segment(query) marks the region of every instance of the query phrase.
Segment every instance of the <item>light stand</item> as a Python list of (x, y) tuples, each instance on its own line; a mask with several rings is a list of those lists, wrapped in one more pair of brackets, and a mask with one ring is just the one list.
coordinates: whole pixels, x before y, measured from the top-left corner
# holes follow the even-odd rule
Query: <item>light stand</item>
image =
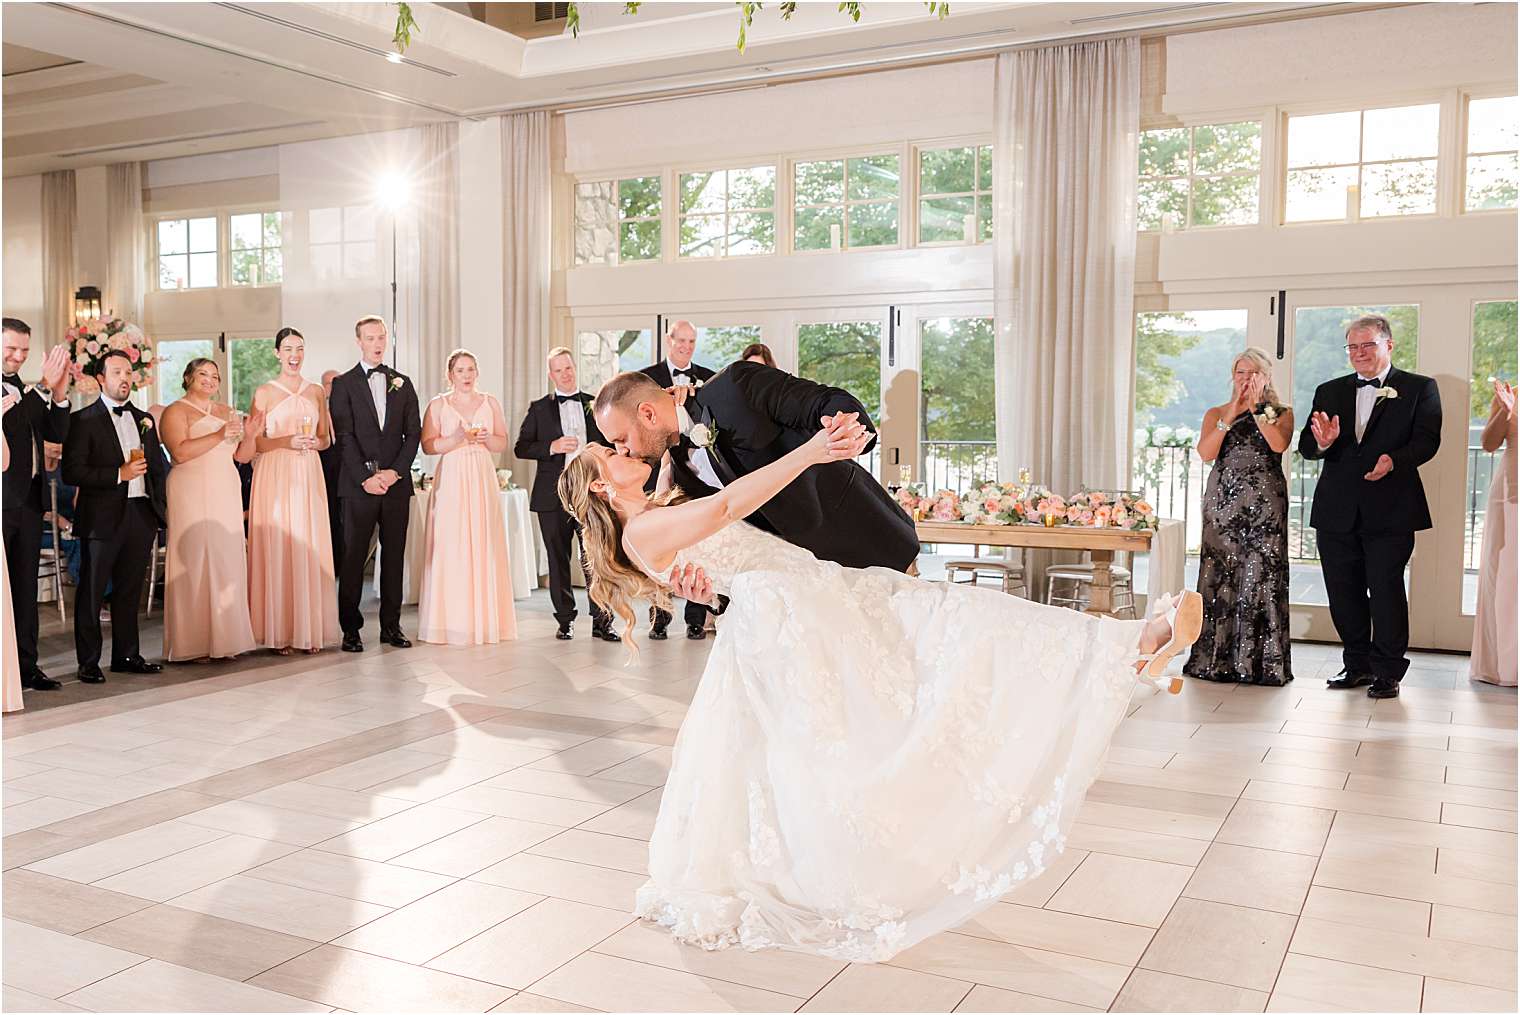
[(399, 216), (406, 204), (409, 196), (410, 184), (403, 174), (393, 171), (381, 176), (376, 185), (376, 201), (390, 212), (391, 222), (392, 257), (390, 286), (392, 301), (390, 320), (390, 347), (393, 369), (397, 367), (399, 340), (397, 333), (399, 319), (398, 268)]

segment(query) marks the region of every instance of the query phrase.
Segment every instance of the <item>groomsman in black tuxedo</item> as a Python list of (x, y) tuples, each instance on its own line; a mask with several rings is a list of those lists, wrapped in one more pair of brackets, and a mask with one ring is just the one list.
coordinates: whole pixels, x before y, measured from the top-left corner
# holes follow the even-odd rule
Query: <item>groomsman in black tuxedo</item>
[(138, 632), (138, 614), (154, 538), (167, 521), (165, 494), (168, 465), (152, 416), (129, 403), (133, 365), (124, 350), (112, 350), (103, 355), (98, 376), (101, 397), (72, 416), (63, 449), (62, 468), (64, 482), (79, 488), (74, 527), (82, 547), (81, 575), (76, 597), (74, 627), (80, 681), (100, 684), (106, 680), (99, 667), (103, 644), (99, 616), (107, 584), (111, 586), (112, 672), (147, 674), (161, 672), (161, 664), (149, 663), (141, 656)]
[[(328, 447), (318, 452), (320, 458), (327, 494), (330, 531), (333, 559), (334, 574), (339, 573), (344, 556), (342, 517), (342, 499), (337, 495), (341, 471), (342, 446), (335, 440), (330, 442)], [(324, 396), (331, 405), (333, 383), (340, 371), (328, 370), (322, 374)]]
[(1335, 690), (1367, 686), (1370, 698), (1395, 698), (1408, 664), (1408, 607), (1403, 575), (1415, 545), (1415, 532), (1432, 527), (1418, 467), (1437, 455), (1443, 415), (1435, 380), (1400, 370), (1390, 364), (1394, 341), (1389, 321), (1381, 315), (1364, 315), (1348, 326), (1345, 342), (1353, 372), (1318, 386), (1309, 422), (1300, 435), (1299, 453), (1305, 458), (1325, 461), (1314, 495), (1311, 524), (1315, 529), (1332, 619), (1343, 642), (1343, 671), (1327, 685)]
[[(713, 377), (715, 372), (693, 362), (696, 345), (696, 330), (688, 320), (675, 321), (663, 340), (667, 358), (639, 371), (654, 379), (663, 389), (675, 386), (698, 387)], [(700, 604), (687, 601), (684, 611), (688, 639), (699, 640), (705, 638), (708, 609)], [(651, 607), (652, 626), (648, 637), (654, 640), (665, 640), (671, 616), (669, 612)], [(653, 469), (645, 492), (653, 492), (658, 468)]]
[(60, 444), (68, 434), (70, 409), (66, 398), (69, 385), (68, 350), (65, 345), (54, 346), (43, 362), (42, 383), (27, 389), (18, 372), (30, 354), (31, 328), (19, 319), (7, 317), (0, 324), (3, 335), (3, 432), (11, 453), (10, 467), (3, 473), (3, 538), (12, 596), (18, 660), (23, 688), (38, 690), (58, 689), (59, 682), (48, 677), (38, 666), (38, 628), (37, 577), (43, 531), (43, 516), (47, 508), (44, 440)]
[(420, 444), (420, 417), (417, 397), (410, 379), (383, 364), (389, 335), (383, 319), (372, 314), (358, 319), (355, 329), (361, 362), (333, 380), (329, 409), (342, 456), (336, 494), (343, 502), (344, 557), (339, 574), (339, 619), (343, 632), (342, 651), (363, 652), (362, 632), (364, 621), (359, 606), (370, 541), (378, 524), (380, 545), (381, 600), (379, 617), (382, 643), (399, 648), (412, 647), (400, 627), (405, 545), (413, 486), (410, 472)]
[[(571, 557), (575, 538), (581, 527), (564, 508), (557, 494), (557, 482), (565, 465), (589, 443), (606, 443), (590, 415), (591, 396), (579, 390), (573, 356), (570, 350), (559, 346), (548, 353), (547, 364), (551, 393), (531, 403), (520, 427), (513, 456), (538, 462), (530, 499), (530, 509), (537, 515), (548, 558), (551, 598), (558, 627), (556, 638), (569, 641), (573, 636), (573, 622), (577, 614), (572, 582)], [(593, 622), (593, 637), (606, 641), (621, 640), (611, 627), (611, 617), (588, 598)], [(580, 561), (589, 587), (590, 571), (582, 543)]]

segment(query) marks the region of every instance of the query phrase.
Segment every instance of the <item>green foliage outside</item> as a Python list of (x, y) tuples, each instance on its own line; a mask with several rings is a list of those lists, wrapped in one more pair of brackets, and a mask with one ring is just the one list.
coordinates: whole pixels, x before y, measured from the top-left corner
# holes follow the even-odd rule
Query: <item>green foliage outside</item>
[(798, 375), (820, 383), (844, 389), (857, 398), (865, 406), (873, 421), (879, 423), (881, 416), (881, 326), (879, 321), (803, 324), (798, 331)]
[(713, 370), (719, 370), (738, 359), (739, 355), (746, 346), (761, 341), (761, 328), (756, 325), (698, 328), (696, 351), (693, 358), (694, 362)]
[(617, 188), (617, 206), (619, 221), (619, 261), (624, 262), (660, 259), (661, 255), (661, 176), (649, 176), (619, 180)]
[(1517, 303), (1513, 301), (1491, 301), (1477, 304), (1474, 311), (1473, 331), (1470, 418), (1473, 424), (1480, 426), (1486, 422), (1493, 394), (1493, 386), (1488, 380), (1489, 376), (1515, 382), (1517, 378)]
[(993, 344), (994, 330), (992, 318), (942, 318), (923, 321), (921, 359), (922, 369), (921, 430), (924, 441), (996, 441)]
[(1190, 128), (1170, 128), (1142, 131), (1139, 144), (1139, 180), (1137, 194), (1137, 226), (1143, 230), (1160, 229), (1163, 215), (1170, 212), (1178, 225), (1199, 226), (1251, 224), (1257, 222), (1260, 157), (1260, 123), (1255, 120)]
[(239, 339), (230, 342), (231, 391), (224, 392), (231, 407), (246, 412), (250, 409), (256, 389), (261, 385), (277, 377), (280, 369), (272, 339)]

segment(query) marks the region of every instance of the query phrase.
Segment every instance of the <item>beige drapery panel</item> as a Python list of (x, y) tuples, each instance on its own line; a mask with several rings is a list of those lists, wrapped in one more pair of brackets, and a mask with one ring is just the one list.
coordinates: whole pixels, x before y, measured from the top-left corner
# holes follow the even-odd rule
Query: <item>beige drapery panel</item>
[[(547, 392), (546, 357), (550, 345), (551, 199), (550, 164), (550, 113), (540, 110), (502, 116), (504, 226), (505, 348), (505, 384), (502, 401), (507, 424), (514, 437), (530, 403)], [(531, 486), (534, 464), (511, 457), (509, 448), (508, 463), (518, 484)]]
[(448, 353), (462, 345), (459, 320), (459, 259), (458, 123), (425, 124), (420, 128), (416, 220), (419, 262), (417, 281), (417, 352), (414, 383), (424, 404), (430, 394), (447, 389), (445, 370)]
[(73, 324), (74, 250), (76, 215), (76, 193), (74, 170), (44, 172), (41, 183), (41, 240), (42, 250), (43, 320), (32, 323), (35, 330), (39, 330), (37, 346), (44, 350), (62, 341), (66, 330)]
[(102, 309), (135, 324), (142, 325), (146, 242), (142, 196), (142, 163), (132, 162), (107, 166), (107, 217), (106, 226), (107, 252), (106, 275), (102, 297)]

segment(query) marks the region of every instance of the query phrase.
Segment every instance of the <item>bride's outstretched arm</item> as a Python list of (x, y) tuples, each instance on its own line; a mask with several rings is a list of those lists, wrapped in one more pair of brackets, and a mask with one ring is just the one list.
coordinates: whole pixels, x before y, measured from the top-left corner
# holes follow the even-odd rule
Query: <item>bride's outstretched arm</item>
[(851, 460), (860, 453), (860, 448), (870, 435), (853, 415), (836, 417), (805, 444), (772, 463), (737, 479), (714, 495), (655, 510), (648, 510), (632, 519), (624, 537), (649, 566), (659, 569), (666, 567), (678, 551), (693, 545), (728, 525), (752, 514), (812, 465), (835, 460)]

